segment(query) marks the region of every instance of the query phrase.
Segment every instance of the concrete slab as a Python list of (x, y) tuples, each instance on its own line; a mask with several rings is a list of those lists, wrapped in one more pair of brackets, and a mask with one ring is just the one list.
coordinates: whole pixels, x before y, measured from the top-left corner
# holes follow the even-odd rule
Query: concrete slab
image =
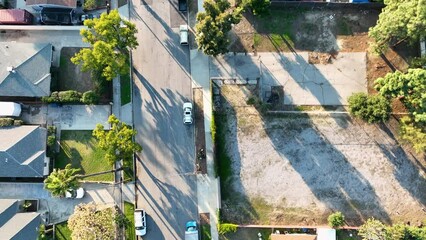
[(47, 107), (46, 105), (38, 104), (24, 104), (22, 108), (21, 118), (25, 123), (26, 124), (37, 125), (41, 125), (46, 124), (47, 120)]
[(261, 75), (262, 89), (268, 89), (272, 86), (276, 86), (280, 85), (284, 86), (284, 93), (285, 95), (284, 104), (305, 105), (347, 105), (347, 98), (354, 92), (367, 92), (366, 77), (366, 54), (362, 52), (352, 53), (341, 53), (333, 59), (331, 64), (309, 64), (308, 59), (308, 52), (301, 52), (296, 54), (292, 53), (259, 53), (258, 56), (237, 54), (239, 55), (228, 54), (222, 57), (211, 58), (210, 65), (210, 77), (221, 78), (230, 78), (255, 79)]
[(107, 121), (109, 116), (111, 113), (111, 105), (68, 105), (58, 106), (51, 103), (48, 107), (48, 121), (54, 124), (60, 124), (62, 130), (92, 130), (97, 126), (95, 125), (99, 123), (103, 125), (105, 129), (111, 129)]
[[(40, 199), (40, 212), (42, 213), (48, 211), (50, 218), (50, 223), (55, 223), (65, 221), (73, 213), (75, 206), (81, 203), (86, 203), (93, 202), (101, 204), (117, 204), (114, 199), (114, 192), (120, 191), (117, 185), (109, 184), (83, 183), (82, 187), (86, 190), (85, 196), (81, 199), (69, 199), (52, 197), (48, 191), (44, 189), (44, 183), (0, 183), (0, 199)], [(123, 186), (123, 197), (126, 201), (133, 202), (135, 197), (132, 198), (132, 190), (134, 192), (130, 183)]]

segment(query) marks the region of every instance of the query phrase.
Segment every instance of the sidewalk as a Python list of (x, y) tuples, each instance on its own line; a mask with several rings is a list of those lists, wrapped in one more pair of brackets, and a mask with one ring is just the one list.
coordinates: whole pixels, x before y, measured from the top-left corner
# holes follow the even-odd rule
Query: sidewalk
[(197, 189), (198, 209), (199, 213), (209, 213), (210, 217), (211, 239), (215, 240), (218, 239), (217, 222), (217, 209), (220, 208), (220, 196), (219, 179), (215, 177), (214, 168), (213, 141), (212, 143), (211, 130), (212, 108), (210, 87), (209, 66), (209, 57), (197, 50), (190, 50), (191, 74), (193, 82), (193, 88), (201, 87), (203, 90), (203, 103), (205, 134), (207, 170), (207, 174), (197, 174)]

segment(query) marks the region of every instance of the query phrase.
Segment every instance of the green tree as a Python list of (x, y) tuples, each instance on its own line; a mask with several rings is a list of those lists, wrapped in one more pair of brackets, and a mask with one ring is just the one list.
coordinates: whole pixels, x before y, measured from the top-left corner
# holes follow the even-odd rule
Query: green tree
[(87, 204), (81, 204), (75, 207), (74, 212), (68, 220), (68, 226), (71, 231), (71, 238), (74, 240), (84, 239), (85, 240), (96, 240), (100, 239), (105, 240), (111, 240), (115, 239), (116, 235), (116, 227), (115, 220), (117, 212), (113, 207), (106, 205), (99, 205), (92, 203)]
[(143, 149), (139, 144), (133, 141), (133, 137), (138, 133), (128, 125), (118, 120), (115, 115), (111, 115), (108, 120), (108, 124), (109, 122), (112, 128), (108, 131), (105, 131), (102, 124), (98, 124), (93, 132), (93, 136), (95, 136), (99, 141), (98, 146), (102, 149), (107, 151), (105, 158), (108, 160), (109, 164), (113, 165), (116, 161), (120, 160), (127, 161), (131, 161), (133, 152), (139, 152)]
[(65, 169), (54, 169), (48, 177), (44, 181), (44, 188), (51, 192), (52, 196), (57, 197), (64, 197), (66, 192), (72, 189), (73, 190), (77, 189), (81, 185), (78, 181), (76, 173), (80, 171), (80, 169), (72, 168), (71, 164), (67, 164)]
[(386, 226), (381, 222), (380, 221), (373, 218), (369, 218), (364, 224), (360, 226), (358, 233), (358, 235), (362, 237), (363, 239), (364, 240), (387, 240), (386, 235)]
[(421, 37), (426, 35), (426, 0), (385, 0), (384, 2), (386, 6), (383, 8), (376, 25), (369, 29), (369, 36), (373, 38), (376, 42), (371, 46), (379, 53), (384, 51), (389, 47), (389, 43), (402, 41), (406, 40), (411, 43), (416, 41)]
[(82, 71), (93, 70), (97, 72), (101, 72), (101, 76), (110, 81), (119, 74), (127, 74), (129, 70), (126, 61), (128, 51), (137, 47), (138, 45), (136, 37), (137, 30), (134, 24), (122, 19), (121, 18), (117, 10), (113, 10), (109, 14), (103, 13), (100, 18), (86, 20), (84, 24), (88, 29), (82, 29), (80, 33), (83, 37), (83, 41), (90, 44), (92, 48), (84, 48), (73, 57), (70, 60), (75, 64), (82, 64)]
[(205, 0), (203, 4), (205, 11), (197, 14), (197, 23), (195, 27), (196, 35), (196, 40), (198, 45), (198, 49), (202, 50), (207, 55), (215, 56), (226, 53), (230, 42), (228, 37), (228, 33), (231, 29), (233, 24), (239, 23), (242, 17), (243, 8), (239, 7), (235, 9), (231, 9), (230, 3), (226, 0)]
[(328, 223), (330, 227), (335, 228), (343, 226), (345, 223), (345, 219), (344, 215), (340, 212), (336, 212), (334, 213), (329, 215), (328, 218)]
[(253, 14), (254, 15), (263, 16), (269, 14), (270, 2), (270, 0), (244, 0), (243, 3), (245, 6), (250, 8)]
[(395, 97), (401, 99), (412, 115), (413, 115), (416, 122), (422, 122), (426, 123), (426, 69), (409, 69), (407, 73), (403, 73), (399, 71), (393, 73), (389, 73), (383, 78), (379, 78), (374, 82), (376, 83), (375, 87), (379, 92), (382, 96), (389, 97)]

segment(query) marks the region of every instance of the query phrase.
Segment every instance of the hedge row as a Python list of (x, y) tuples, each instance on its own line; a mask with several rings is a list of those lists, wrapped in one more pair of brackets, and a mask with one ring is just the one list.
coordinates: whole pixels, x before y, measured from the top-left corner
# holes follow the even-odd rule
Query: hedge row
[(68, 90), (66, 91), (58, 91), (52, 92), (50, 96), (42, 98), (42, 101), (48, 103), (76, 103), (93, 104), (97, 104), (99, 100), (99, 98), (98, 94), (93, 91), (89, 91), (82, 93), (72, 90)]
[(12, 118), (0, 118), (0, 127), (13, 126), (19, 126), (23, 124), (23, 121), (21, 120), (16, 120)]

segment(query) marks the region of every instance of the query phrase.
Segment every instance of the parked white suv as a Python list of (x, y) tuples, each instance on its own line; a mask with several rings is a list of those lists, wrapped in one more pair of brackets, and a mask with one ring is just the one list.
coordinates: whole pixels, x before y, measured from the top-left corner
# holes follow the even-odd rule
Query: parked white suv
[(141, 209), (135, 209), (134, 213), (135, 227), (136, 236), (144, 236), (146, 233), (146, 215), (145, 210)]
[(186, 124), (191, 124), (193, 123), (192, 110), (193, 109), (192, 104), (191, 102), (185, 102), (183, 105), (183, 123)]

